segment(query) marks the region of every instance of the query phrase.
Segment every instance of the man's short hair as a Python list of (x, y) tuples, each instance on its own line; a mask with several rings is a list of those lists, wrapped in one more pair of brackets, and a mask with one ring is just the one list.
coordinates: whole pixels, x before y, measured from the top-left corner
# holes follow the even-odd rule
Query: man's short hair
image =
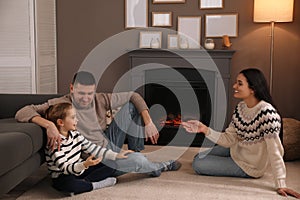
[(96, 84), (95, 78), (94, 78), (93, 74), (89, 73), (91, 72), (84, 71), (80, 71), (76, 73), (73, 78), (72, 83), (74, 85), (78, 84), (78, 83), (82, 85), (92, 85)]

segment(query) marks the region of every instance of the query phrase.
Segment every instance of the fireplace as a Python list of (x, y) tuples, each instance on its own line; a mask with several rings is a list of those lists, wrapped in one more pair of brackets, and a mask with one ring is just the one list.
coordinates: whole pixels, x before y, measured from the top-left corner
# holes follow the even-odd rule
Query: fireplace
[[(176, 68), (175, 71), (171, 69), (151, 69), (145, 71), (145, 82), (150, 84), (145, 84), (144, 88), (145, 94), (145, 101), (150, 108), (154, 105), (160, 105), (165, 109), (165, 113), (161, 114), (152, 113), (152, 119), (154, 123), (158, 128), (162, 128), (160, 132), (160, 137), (158, 143), (161, 145), (167, 145), (174, 137), (177, 133), (180, 126), (181, 120), (185, 121), (189, 119), (196, 119), (200, 120), (205, 124), (209, 126), (211, 117), (212, 106), (208, 88), (200, 73), (196, 69), (188, 68)], [(203, 139), (203, 135), (198, 134), (191, 144), (193, 146), (201, 146)], [(185, 105), (181, 105), (178, 99), (180, 96), (188, 99)], [(193, 105), (193, 102), (188, 100), (192, 98), (193, 94), (196, 94), (195, 102), (199, 105), (199, 109), (196, 109), (197, 106)], [(176, 75), (177, 72), (183, 75), (184, 79), (179, 80)], [(185, 106), (185, 114), (182, 113), (182, 106)], [(210, 79), (214, 79), (214, 74), (210, 74)], [(177, 142), (174, 144), (180, 146), (181, 142)], [(185, 132), (188, 138), (190, 136)], [(194, 136), (196, 135), (189, 135)]]
[(226, 111), (229, 107), (228, 100), (230, 73), (230, 61), (234, 51), (215, 50), (208, 52), (201, 50), (178, 50), (179, 52), (171, 52), (163, 50), (143, 49), (145, 50), (136, 50), (129, 53), (131, 72), (131, 81), (132, 89), (140, 93), (144, 98), (151, 111), (153, 107), (157, 105), (165, 111), (163, 112), (150, 112), (153, 121), (160, 131), (159, 145), (192, 146), (201, 146), (204, 138), (202, 134), (191, 134), (184, 131), (180, 124), (181, 120), (196, 119), (200, 120), (206, 125), (218, 130), (221, 130), (228, 125), (228, 112)]

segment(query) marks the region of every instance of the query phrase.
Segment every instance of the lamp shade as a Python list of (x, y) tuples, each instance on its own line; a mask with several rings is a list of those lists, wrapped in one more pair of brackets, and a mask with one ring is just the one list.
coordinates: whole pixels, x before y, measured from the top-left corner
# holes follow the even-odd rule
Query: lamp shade
[(294, 0), (254, 0), (254, 22), (292, 22), (293, 20), (293, 12)]

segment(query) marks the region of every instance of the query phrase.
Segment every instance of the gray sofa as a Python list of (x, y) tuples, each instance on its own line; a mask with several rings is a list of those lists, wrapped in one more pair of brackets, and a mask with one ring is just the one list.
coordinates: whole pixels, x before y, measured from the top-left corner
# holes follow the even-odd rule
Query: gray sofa
[(43, 162), (45, 161), (44, 156), (43, 148), (47, 141), (45, 130), (39, 126), (33, 123), (19, 123), (14, 118), (16, 111), (22, 107), (29, 104), (37, 104), (42, 103), (51, 98), (61, 96), (61, 95), (22, 94), (0, 94), (0, 155), (1, 159), (0, 170), (0, 195), (5, 194), (12, 189), (38, 169)]

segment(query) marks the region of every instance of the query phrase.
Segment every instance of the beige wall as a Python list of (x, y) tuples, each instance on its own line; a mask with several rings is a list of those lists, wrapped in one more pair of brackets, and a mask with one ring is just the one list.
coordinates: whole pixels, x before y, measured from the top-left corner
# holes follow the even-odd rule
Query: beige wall
[[(93, 48), (101, 42), (110, 37), (120, 32), (124, 31), (124, 0), (103, 1), (101, 0), (57, 0), (58, 62), (58, 85), (59, 93), (64, 93), (68, 92), (69, 83), (73, 75), (79, 68), (84, 59)], [(237, 50), (232, 61), (232, 68), (231, 73), (233, 82), (238, 72), (245, 67), (258, 67), (264, 72), (267, 78), (269, 77), (269, 68), (270, 26), (266, 24), (253, 23), (253, 0), (225, 0), (225, 6), (223, 9), (209, 10), (200, 10), (198, 7), (198, 0), (186, 0), (186, 4), (152, 4), (152, 0), (149, 0), (149, 23), (151, 22), (150, 17), (152, 11), (173, 11), (173, 30), (177, 30), (177, 16), (190, 15), (202, 15), (202, 38), (204, 34), (204, 14), (209, 13), (239, 13), (239, 36), (236, 38), (230, 38), (233, 44), (232, 49)], [(300, 73), (300, 68), (299, 64), (300, 60), (299, 54), (300, 50), (300, 2), (295, 0), (294, 19), (293, 23), (279, 23), (275, 24), (275, 53), (273, 76), (273, 95), (275, 102), (282, 113), (283, 117), (292, 117), (300, 120), (300, 107), (299, 103), (300, 93), (300, 84), (297, 80)], [(124, 73), (128, 70), (128, 59), (126, 55), (111, 64), (101, 79), (98, 90), (105, 91), (111, 91), (116, 81)], [(221, 39), (216, 39), (217, 48), (221, 48)], [(231, 103), (234, 107), (237, 101), (233, 99)]]

